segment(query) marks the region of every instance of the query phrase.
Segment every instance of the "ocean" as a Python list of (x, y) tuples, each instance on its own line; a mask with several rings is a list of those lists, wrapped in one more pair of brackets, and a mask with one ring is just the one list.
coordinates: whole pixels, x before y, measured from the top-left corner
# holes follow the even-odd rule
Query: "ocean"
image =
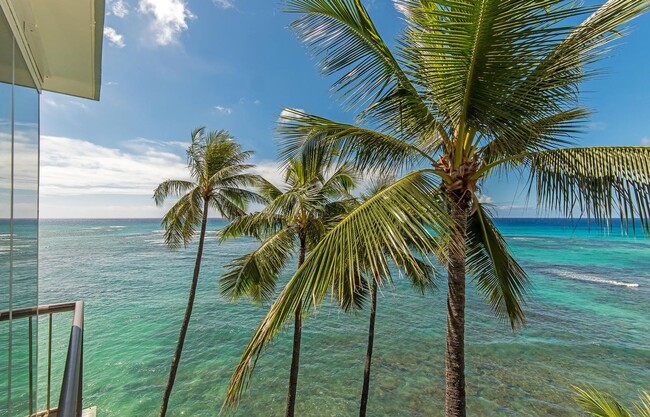
[[(573, 399), (572, 385), (590, 385), (611, 393), (628, 403), (636, 397), (639, 389), (650, 389), (650, 238), (622, 236), (617, 229), (606, 235), (582, 223), (543, 219), (502, 219), (497, 223), (519, 262), (529, 273), (534, 286), (526, 306), (527, 327), (513, 334), (505, 323), (498, 322), (470, 284), (468, 291), (466, 350), (468, 415), (486, 417), (580, 415)], [(157, 416), (187, 298), (197, 245), (173, 252), (164, 246), (159, 220), (43, 220), (40, 225), (40, 304), (85, 300), (84, 407), (96, 406), (99, 417)], [(368, 415), (375, 417), (418, 417), (443, 416), (444, 371), (445, 285), (436, 293), (422, 296), (398, 279), (392, 287), (384, 287), (379, 297)], [(244, 300), (232, 305), (220, 296), (217, 281), (228, 261), (255, 248), (256, 240), (246, 238), (219, 244), (214, 233), (226, 223), (214, 220), (209, 225), (197, 297), (168, 416), (214, 416), (219, 413), (230, 375), (244, 348), (268, 306), (255, 306)], [(327, 304), (305, 320), (296, 415), (303, 417), (353, 416), (357, 415), (367, 337), (368, 308), (355, 314), (344, 313)], [(284, 416), (291, 347), (291, 331), (282, 332), (261, 357), (251, 384), (235, 415), (247, 417)], [(67, 343), (70, 315), (55, 318), (54, 360), (54, 389), (58, 389), (64, 358), (61, 353)], [(46, 321), (40, 321), (40, 372), (39, 402), (44, 401), (44, 354)]]

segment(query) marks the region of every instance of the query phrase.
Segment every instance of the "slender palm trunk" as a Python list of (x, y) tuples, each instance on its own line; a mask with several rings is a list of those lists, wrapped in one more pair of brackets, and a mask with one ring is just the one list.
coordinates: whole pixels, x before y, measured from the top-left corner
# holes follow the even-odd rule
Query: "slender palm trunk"
[(454, 246), (449, 252), (447, 314), (446, 347), (446, 397), (445, 401), (446, 417), (466, 417), (466, 412), (464, 343), (465, 301), (465, 284), (467, 219), (468, 199), (461, 191), (449, 192), (453, 228), (453, 234)]
[[(286, 417), (294, 417), (298, 378), (300, 356), (301, 334), (302, 328), (301, 313), (302, 301), (299, 301), (295, 313), (294, 328), (293, 349), (290, 373), (289, 389), (288, 393), (287, 404)], [(300, 250), (299, 254), (298, 269), (304, 263), (306, 251), (306, 239), (301, 236), (300, 241)]]
[(377, 293), (377, 277), (374, 277), (371, 289), (371, 305), (370, 320), (368, 334), (367, 352), (364, 371), (364, 378), (361, 399), (359, 417), (365, 417), (366, 413), (368, 398), (370, 378), (370, 373), (374, 340), (374, 333), (376, 313)]
[(195, 298), (200, 269), (202, 255), (206, 230), (209, 205), (209, 200), (205, 199), (203, 211), (203, 215), (195, 265), (191, 287), (185, 314), (182, 324), (176, 349), (172, 360), (170, 373), (167, 385), (165, 390), (161, 407), (159, 417), (165, 417), (168, 405), (178, 368), (191, 315)]

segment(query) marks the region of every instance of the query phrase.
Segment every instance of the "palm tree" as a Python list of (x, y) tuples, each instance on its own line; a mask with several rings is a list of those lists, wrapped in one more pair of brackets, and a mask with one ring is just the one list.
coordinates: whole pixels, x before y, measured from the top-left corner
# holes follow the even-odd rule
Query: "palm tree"
[(180, 361), (187, 330), (192, 312), (200, 270), (209, 209), (215, 209), (222, 217), (231, 218), (244, 214), (248, 202), (261, 200), (260, 196), (242, 187), (254, 186), (260, 178), (245, 171), (254, 166), (243, 163), (253, 154), (249, 151), (243, 151), (228, 132), (223, 130), (206, 133), (204, 127), (193, 131), (191, 135), (191, 145), (187, 148), (188, 166), (193, 181), (169, 179), (163, 182), (155, 189), (153, 197), (157, 205), (161, 206), (168, 197), (175, 196), (181, 197), (162, 218), (162, 224), (165, 230), (164, 239), (166, 245), (173, 249), (188, 245), (196, 233), (196, 229), (200, 227), (199, 240), (190, 293), (175, 352), (172, 358), (170, 374), (163, 397), (159, 417), (165, 416)]
[[(575, 399), (581, 407), (590, 415), (596, 417), (633, 417), (633, 414), (629, 411), (610, 395), (602, 393), (592, 388), (586, 389), (582, 389), (578, 387), (574, 387), (579, 396)], [(650, 394), (642, 390), (640, 397), (640, 402), (633, 405), (638, 417), (650, 417)]]
[[(609, 53), (611, 42), (621, 37), (621, 27), (650, 7), (649, 0), (610, 0), (601, 5), (585, 5), (573, 0), (395, 0), (406, 21), (394, 54), (381, 37), (360, 0), (286, 0), (287, 10), (301, 15), (291, 26), (317, 57), (323, 74), (338, 76), (332, 88), (349, 110), (357, 112), (357, 124), (344, 124), (288, 108), (278, 130), (283, 137), (281, 156), (289, 160), (299, 155), (308, 159), (313, 149), (324, 147), (337, 156), (337, 162), (352, 161), (359, 170), (408, 173), (354, 210), (324, 237), (286, 286), (254, 334), (232, 378), (227, 397), (228, 403), (237, 403), (261, 350), (290, 316), (300, 309), (303, 315), (321, 301), (335, 276), (363, 259), (384, 268), (385, 249), (407, 247), (406, 235), (425, 252), (443, 249), (438, 243), (445, 242), (447, 275), (446, 382), (445, 416), (465, 417), (465, 297), (468, 277), (499, 317), (514, 329), (525, 323), (523, 307), (529, 284), (528, 276), (509, 253), (506, 244), (478, 197), (483, 182), (494, 173), (526, 175), (538, 207), (569, 217), (577, 214), (595, 220), (598, 225), (610, 226), (613, 216), (620, 216), (623, 228), (650, 232), (650, 147), (575, 147), (575, 137), (585, 125), (591, 112), (579, 104), (581, 83), (599, 73), (593, 65)], [(430, 229), (436, 234), (450, 232), (448, 239), (431, 240)], [(364, 254), (352, 249), (363, 240)]]
[[(298, 268), (303, 264), (306, 254), (316, 246), (322, 237), (345, 213), (353, 200), (350, 194), (356, 183), (356, 174), (350, 166), (341, 166), (330, 175), (325, 173), (327, 158), (321, 153), (312, 161), (291, 160), (287, 166), (285, 180), (287, 187), (284, 192), (266, 180), (260, 188), (259, 193), (267, 198), (268, 204), (259, 212), (238, 217), (219, 232), (222, 240), (246, 235), (255, 237), (261, 240), (260, 246), (252, 252), (236, 259), (229, 266), (230, 270), (220, 279), (223, 294), (235, 300), (245, 295), (259, 303), (270, 300), (275, 293), (278, 277), (296, 248), (298, 249)], [(301, 310), (297, 309), (294, 315), (293, 347), (286, 413), (287, 417), (294, 417), (299, 368), (302, 324)]]

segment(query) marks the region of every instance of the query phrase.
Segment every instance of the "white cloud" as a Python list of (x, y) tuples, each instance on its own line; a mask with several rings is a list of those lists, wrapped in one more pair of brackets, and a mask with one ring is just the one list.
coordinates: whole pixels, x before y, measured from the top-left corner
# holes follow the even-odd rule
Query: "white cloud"
[(479, 202), (483, 204), (489, 204), (493, 202), (493, 198), (488, 195), (484, 194), (480, 194), (479, 197)]
[(188, 29), (188, 21), (196, 17), (188, 8), (183, 0), (140, 0), (138, 9), (141, 14), (150, 15), (153, 17), (150, 27), (154, 35), (155, 41), (158, 45), (167, 45), (177, 43), (179, 34)]
[(109, 26), (105, 26), (104, 31), (104, 35), (111, 45), (116, 47), (121, 48), (125, 47), (125, 44), (123, 35), (117, 33), (115, 29)]
[(233, 112), (233, 110), (231, 108), (220, 105), (216, 105), (218, 106), (215, 106), (216, 111), (222, 115), (228, 116), (232, 114)]
[(253, 102), (253, 104), (258, 105), (262, 104), (261, 103), (261, 100), (257, 99), (256, 98)]
[[(188, 179), (189, 175), (182, 150), (188, 146), (188, 142), (155, 140), (144, 138), (138, 138), (124, 142), (124, 150), (103, 146), (84, 140), (43, 135), (41, 139), (41, 218), (121, 218), (160, 217), (176, 199), (171, 199), (161, 208), (157, 208), (152, 199), (153, 190), (161, 182), (169, 178)], [(277, 186), (283, 186), (283, 176), (279, 163), (272, 161), (261, 161), (251, 171), (262, 176)], [(33, 148), (28, 154), (33, 158), (31, 165), (36, 166), (36, 153)]]
[(224, 9), (230, 9), (235, 7), (234, 2), (231, 0), (213, 0), (213, 2), (215, 5)]
[(129, 12), (128, 4), (123, 0), (115, 0), (110, 3), (110, 7), (112, 14), (120, 18), (123, 18), (127, 16)]
[(66, 96), (60, 95), (44, 95), (42, 98), (41, 103), (46, 107), (50, 109), (57, 110), (66, 111), (72, 108), (75, 108), (83, 110), (88, 110), (88, 106), (83, 102), (79, 100), (70, 98)]
[(161, 150), (152, 144), (140, 143), (140, 147), (136, 147), (138, 140), (131, 143), (138, 152), (128, 152), (95, 144), (83, 140), (61, 137), (41, 136), (41, 194), (58, 196), (75, 195), (151, 195), (154, 189), (161, 181), (171, 178), (187, 178), (187, 171), (184, 158), (167, 150)]
[(281, 112), (278, 119), (278, 122), (286, 122), (294, 120), (301, 117), (299, 113), (304, 113), (303, 109), (284, 108)]
[(649, 137), (645, 137), (641, 139), (640, 143), (644, 146), (650, 146), (650, 139)]
[(284, 177), (284, 171), (279, 163), (275, 161), (259, 161), (251, 170), (251, 172), (261, 176), (270, 182), (277, 187), (281, 188), (285, 186)]
[(591, 122), (587, 124), (588, 129), (592, 131), (602, 131), (606, 129), (607, 128), (607, 124), (604, 122)]

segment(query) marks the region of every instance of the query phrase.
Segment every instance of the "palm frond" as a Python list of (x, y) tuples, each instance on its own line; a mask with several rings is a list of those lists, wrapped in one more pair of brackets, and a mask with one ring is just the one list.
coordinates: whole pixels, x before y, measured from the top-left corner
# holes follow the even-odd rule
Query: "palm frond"
[(349, 161), (359, 172), (368, 170), (393, 172), (414, 167), (425, 161), (434, 162), (428, 155), (423, 153), (418, 148), (390, 135), (353, 125), (335, 122), (325, 118), (311, 115), (295, 109), (285, 109), (284, 114), (277, 127), (278, 133), (282, 139), (279, 153), (281, 160), (288, 161), (307, 155), (321, 151), (323, 146), (330, 153), (337, 156), (338, 161), (343, 162)]
[(197, 227), (200, 226), (203, 213), (203, 196), (199, 187), (195, 187), (189, 192), (181, 197), (170, 209), (165, 215), (162, 220), (162, 225), (165, 230), (164, 237), (165, 244), (173, 249), (177, 249), (183, 246), (187, 246), (194, 235)]
[(158, 185), (154, 192), (153, 197), (155, 202), (157, 206), (161, 206), (168, 197), (173, 196), (179, 196), (185, 193), (194, 187), (196, 187), (196, 184), (190, 181), (182, 180), (174, 180), (170, 179), (165, 181)]
[(245, 236), (254, 237), (258, 239), (264, 239), (277, 232), (281, 229), (287, 226), (287, 217), (273, 213), (257, 212), (236, 217), (227, 225), (218, 231), (218, 236), (221, 242), (226, 240)]
[(638, 221), (641, 230), (646, 233), (650, 233), (650, 147), (592, 147), (590, 148), (573, 148), (544, 151), (533, 153), (526, 157), (525, 162), (530, 169), (530, 193), (534, 185), (538, 207), (550, 210), (557, 210), (566, 216), (572, 216), (577, 213), (595, 221), (600, 226), (611, 226), (611, 220), (618, 216), (621, 220), (621, 226), (626, 230), (636, 230)]
[(580, 407), (584, 409), (588, 414), (594, 417), (634, 417), (618, 401), (609, 395), (600, 392), (592, 388), (583, 389), (573, 386), (574, 390), (577, 392), (578, 396), (576, 400)]
[(286, 11), (303, 15), (290, 25), (297, 34), (308, 46), (315, 57), (321, 57), (319, 65), (323, 74), (328, 75), (343, 72), (343, 76), (332, 87), (353, 106), (366, 102), (371, 102), (382, 96), (385, 90), (396, 84), (410, 86), (410, 82), (378, 32), (366, 10), (359, 0), (286, 0)]
[(209, 206), (221, 214), (226, 219), (233, 219), (245, 215), (246, 202), (238, 198), (233, 199), (223, 194), (213, 194), (209, 200)]
[(283, 193), (280, 189), (264, 178), (260, 178), (260, 180), (257, 185), (257, 189), (259, 194), (264, 197), (267, 201), (271, 201), (278, 197)]
[(330, 290), (338, 299), (358, 283), (360, 271), (367, 269), (387, 275), (389, 259), (397, 260), (396, 265), (405, 261), (403, 254), (408, 253), (411, 246), (424, 255), (440, 251), (441, 240), (445, 242), (448, 235), (446, 226), (449, 221), (446, 211), (433, 196), (438, 186), (437, 182), (429, 172), (424, 170), (410, 173), (356, 208), (325, 236), (313, 250), (273, 304), (247, 346), (231, 380), (224, 406), (235, 407), (249, 381), (259, 355), (262, 349), (293, 315), (301, 299), (303, 315), (319, 304)]
[(257, 249), (250, 253), (235, 259), (226, 266), (229, 270), (219, 279), (222, 294), (233, 300), (237, 300), (243, 296), (247, 296), (256, 303), (260, 303), (270, 300), (274, 295), (279, 274), (292, 254), (296, 238), (296, 234), (294, 228), (284, 228), (264, 240)]
[[(530, 136), (530, 129), (536, 122), (578, 106), (579, 84), (598, 72), (591, 66), (608, 52), (607, 46), (619, 36), (621, 26), (648, 8), (647, 0), (611, 0), (599, 8), (572, 0), (543, 0), (539, 1), (495, 0), (440, 2), (417, 0), (399, 0), (398, 7), (406, 14), (408, 26), (401, 43), (403, 60), (409, 63), (410, 72), (428, 100), (434, 103), (439, 121), (446, 126), (458, 127), (456, 149), (468, 152), (476, 141), (508, 137), (512, 140)], [(574, 22), (579, 19), (587, 19), (577, 27)]]
[(508, 322), (514, 331), (517, 326), (525, 324), (524, 313), (522, 309), (530, 282), (526, 273), (509, 253), (506, 243), (481, 203), (475, 200), (472, 214), (468, 220), (467, 241), (467, 266), (468, 272), (476, 283), (478, 290), (486, 299), (499, 319)]
[(647, 391), (642, 391), (640, 395), (640, 403), (634, 403), (635, 410), (637, 411), (639, 417), (650, 417), (650, 395)]
[(359, 172), (350, 164), (343, 164), (336, 169), (333, 173), (326, 178), (325, 177), (321, 187), (321, 193), (328, 197), (336, 197), (350, 195), (359, 182), (360, 178)]

